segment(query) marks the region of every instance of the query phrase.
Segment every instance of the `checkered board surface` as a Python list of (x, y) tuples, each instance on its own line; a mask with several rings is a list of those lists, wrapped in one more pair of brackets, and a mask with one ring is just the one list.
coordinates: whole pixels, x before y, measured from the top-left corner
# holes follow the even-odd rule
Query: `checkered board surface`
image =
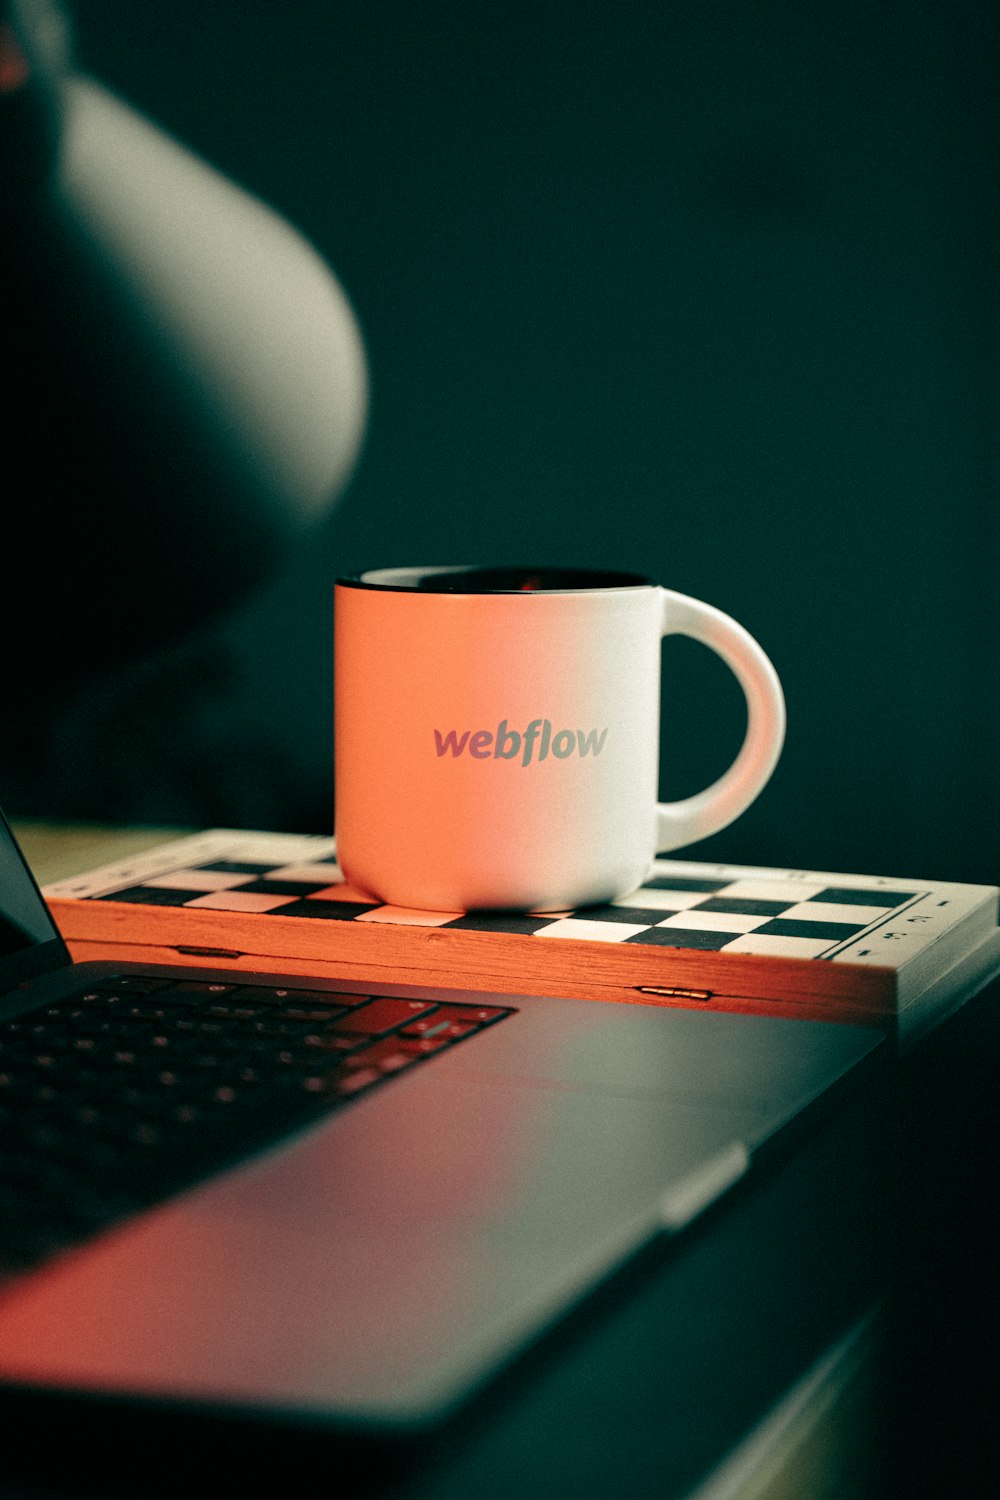
[(630, 895), (605, 905), (558, 913), (479, 913), (431, 912), (383, 904), (344, 882), (330, 839), (211, 832), (161, 848), (146, 858), (47, 888), (48, 896), (303, 919), (425, 927), (529, 935), (545, 940), (573, 939), (775, 957), (889, 964), (907, 958), (962, 913), (961, 894), (978, 888), (892, 883), (865, 876), (831, 877), (796, 871), (768, 871), (657, 860), (648, 882)]

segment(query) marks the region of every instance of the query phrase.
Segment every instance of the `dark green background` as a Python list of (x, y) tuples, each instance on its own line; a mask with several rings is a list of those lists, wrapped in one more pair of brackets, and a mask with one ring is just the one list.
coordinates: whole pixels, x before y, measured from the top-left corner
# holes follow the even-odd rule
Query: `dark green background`
[[(76, 52), (87, 69), (288, 216), (334, 265), (356, 306), (370, 353), (373, 401), (367, 446), (353, 483), (329, 519), (212, 641), (236, 665), (229, 686), (245, 743), (269, 744), (274, 769), (205, 820), (326, 828), (332, 803), (331, 590), (336, 573), (377, 564), (525, 560), (636, 569), (735, 614), (768, 649), (786, 685), (788, 746), (770, 787), (739, 822), (693, 851), (714, 859), (996, 882), (998, 878), (996, 627), (996, 18), (975, 3), (702, 0), (466, 3), (365, 0), (220, 3), (76, 0)], [(739, 695), (705, 651), (679, 644), (668, 647), (663, 791), (692, 792), (729, 762), (741, 730)]]

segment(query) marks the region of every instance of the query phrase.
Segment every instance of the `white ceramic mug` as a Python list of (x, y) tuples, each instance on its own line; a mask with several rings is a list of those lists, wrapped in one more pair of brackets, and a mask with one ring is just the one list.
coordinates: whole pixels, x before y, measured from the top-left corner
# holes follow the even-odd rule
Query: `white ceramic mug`
[[(647, 876), (654, 856), (708, 836), (738, 817), (761, 791), (776, 765), (783, 744), (785, 713), (781, 684), (769, 659), (743, 627), (717, 609), (633, 574), (584, 570), (438, 567), (381, 569), (338, 580), (335, 590), (335, 798), (338, 859), (348, 881), (390, 904), (444, 911), (486, 909), (561, 910), (608, 901), (634, 890)], [(714, 649), (732, 669), (747, 696), (748, 722), (744, 744), (730, 768), (705, 791), (681, 801), (658, 805), (661, 637), (673, 633), (690, 636)]]

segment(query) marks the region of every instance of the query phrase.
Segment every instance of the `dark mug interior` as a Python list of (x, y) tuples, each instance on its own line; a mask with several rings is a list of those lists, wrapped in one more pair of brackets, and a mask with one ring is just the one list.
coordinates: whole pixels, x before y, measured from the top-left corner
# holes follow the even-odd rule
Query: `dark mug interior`
[(652, 580), (641, 575), (624, 572), (568, 568), (495, 566), (475, 566), (471, 567), (395, 568), (371, 570), (339, 580), (344, 585), (402, 591), (464, 594), (561, 592), (646, 587), (652, 586)]

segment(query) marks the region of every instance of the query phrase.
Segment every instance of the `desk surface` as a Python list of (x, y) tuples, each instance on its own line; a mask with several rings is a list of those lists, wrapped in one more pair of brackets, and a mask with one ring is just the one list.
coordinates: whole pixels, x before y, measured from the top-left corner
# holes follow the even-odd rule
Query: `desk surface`
[[(877, 1493), (887, 1429), (899, 1426), (898, 1408), (885, 1391), (886, 1316), (872, 1311), (890, 1290), (883, 1261), (885, 1224), (871, 1208), (878, 1189), (861, 1182), (852, 1165), (869, 1156), (870, 1119), (839, 1120), (775, 1165), (759, 1185), (720, 1212), (680, 1250), (635, 1273), (554, 1338), (475, 1414), (468, 1428), (373, 1490), (408, 1500), (460, 1500), (498, 1496), (656, 1496), (658, 1500), (866, 1500)], [(16, 831), (41, 885), (138, 851), (188, 830), (149, 828), (125, 830), (16, 821)], [(894, 1348), (912, 1346), (912, 1295), (926, 1296), (934, 1262), (904, 1275), (904, 1295), (888, 1318)], [(949, 1070), (924, 1066), (919, 1099), (953, 1088), (969, 1046), (966, 1038)], [(934, 1239), (938, 1261), (954, 1259), (953, 1242)], [(906, 1129), (915, 1129), (922, 1105), (907, 1104)], [(898, 1392), (900, 1370), (892, 1358), (888, 1367)], [(902, 1130), (898, 1111), (887, 1134)]]

